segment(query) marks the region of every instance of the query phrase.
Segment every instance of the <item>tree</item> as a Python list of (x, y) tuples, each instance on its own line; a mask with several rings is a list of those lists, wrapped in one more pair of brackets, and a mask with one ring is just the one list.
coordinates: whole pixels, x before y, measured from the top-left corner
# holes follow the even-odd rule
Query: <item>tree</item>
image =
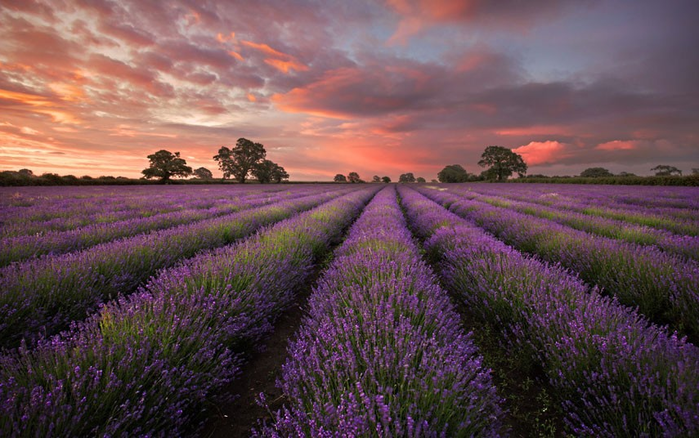
[(498, 176), (497, 175), (496, 169), (491, 167), (491, 168), (485, 170), (481, 172), (479, 180), (496, 180)]
[(258, 163), (256, 163), (252, 170), (253, 176), (261, 183), (268, 183), (272, 182), (279, 183), (284, 179), (288, 179), (289, 177), (288, 173), (284, 169), (284, 168), (273, 162), (265, 159)]
[(202, 180), (211, 180), (213, 179), (213, 175), (211, 171), (206, 168), (202, 167), (201, 167), (193, 171), (195, 177), (196, 177)]
[(35, 176), (32, 170), (24, 168), (22, 169), (20, 169), (17, 173), (21, 176), (30, 178)]
[(383, 183), (390, 183), (391, 181), (390, 177), (386, 176), (383, 176), (381, 179)]
[(423, 177), (417, 177), (416, 180), (417, 183), (425, 183), (426, 181), (427, 180)]
[(404, 183), (414, 183), (416, 180), (413, 174), (413, 173), (408, 172), (410, 173), (401, 174), (399, 177), (399, 182)]
[(374, 183), (378, 183), (381, 182), (381, 178), (377, 175), (374, 175), (372, 178), (372, 182)]
[(275, 163), (275, 167), (272, 173), (272, 182), (276, 183), (280, 183), (284, 180), (288, 180), (290, 176), (289, 175), (282, 166), (279, 165)]
[(665, 165), (659, 165), (649, 170), (656, 172), (656, 176), (661, 176), (678, 175), (682, 175), (682, 171), (679, 169), (673, 166)]
[(628, 172), (622, 171), (616, 176), (623, 177), (636, 177), (637, 175)]
[(244, 183), (256, 164), (260, 163), (266, 156), (266, 152), (263, 145), (244, 138), (239, 138), (234, 149), (230, 149), (224, 146), (220, 148), (217, 155), (212, 158), (218, 163), (220, 169), (223, 173), (225, 178), (233, 177), (240, 183)]
[(347, 180), (348, 182), (353, 183), (359, 183), (363, 181), (361, 179), (357, 172), (350, 172), (348, 175)]
[(341, 174), (337, 174), (334, 178), (334, 182), (347, 182), (347, 178), (343, 175)]
[(192, 168), (186, 165), (186, 161), (180, 157), (179, 152), (172, 153), (166, 150), (161, 150), (151, 155), (147, 156), (150, 162), (150, 166), (142, 171), (143, 176), (148, 179), (153, 178), (161, 178), (161, 182), (165, 183), (169, 181), (171, 177), (186, 177), (192, 174)]
[(443, 170), (438, 173), (438, 180), (443, 183), (460, 183), (468, 181), (469, 176), (467, 172), (461, 165), (457, 164), (452, 165), (447, 165)]
[(491, 166), (488, 170), (492, 170), (492, 173), (488, 173), (489, 176), (494, 176), (497, 181), (504, 181), (516, 171), (521, 178), (527, 171), (527, 166), (522, 157), (518, 154), (507, 148), (500, 146), (488, 146), (482, 155), (478, 165), (482, 167)]
[(613, 173), (606, 169), (601, 167), (595, 167), (591, 168), (588, 168), (581, 172), (580, 176), (583, 177), (599, 178), (602, 177), (610, 177), (614, 176)]
[(692, 175), (699, 175), (699, 168), (692, 168)]

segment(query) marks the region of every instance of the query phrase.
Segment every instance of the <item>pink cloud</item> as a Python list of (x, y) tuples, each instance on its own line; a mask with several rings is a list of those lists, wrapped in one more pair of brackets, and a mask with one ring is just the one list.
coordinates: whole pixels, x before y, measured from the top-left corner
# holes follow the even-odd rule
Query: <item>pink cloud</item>
[(513, 151), (521, 155), (526, 163), (530, 166), (534, 166), (546, 164), (553, 164), (558, 162), (561, 160), (570, 156), (568, 149), (570, 145), (556, 141), (547, 141), (539, 142), (533, 141), (528, 144), (513, 149)]
[(471, 25), (484, 25), (489, 28), (496, 27), (503, 27), (511, 30), (526, 30), (537, 22), (555, 16), (569, 4), (574, 4), (574, 1), (548, 0), (531, 1), (509, 0), (490, 1), (486, 0), (387, 0), (387, 4), (401, 17), (396, 30), (387, 42), (388, 45), (408, 43), (409, 38), (433, 26), (445, 23), (467, 23)]
[(639, 141), (629, 141), (616, 140), (603, 143), (596, 146), (595, 149), (600, 150), (606, 151), (627, 150), (633, 150), (638, 149), (639, 145)]

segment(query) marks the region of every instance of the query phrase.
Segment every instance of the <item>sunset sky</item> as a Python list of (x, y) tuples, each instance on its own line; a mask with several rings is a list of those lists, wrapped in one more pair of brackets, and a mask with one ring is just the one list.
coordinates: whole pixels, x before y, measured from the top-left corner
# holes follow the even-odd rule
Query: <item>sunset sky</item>
[(447, 164), (460, 164), (473, 174), (484, 170), (476, 165), (486, 145), (501, 145), (521, 153), (533, 173), (573, 175), (590, 166), (647, 175), (656, 164), (675, 165), (687, 174), (699, 164), (699, 0), (535, 0), (240, 1), (52, 0), (1, 0), (0, 5), (0, 170), (30, 169), (40, 173), (139, 177), (148, 163), (146, 156), (160, 149), (179, 151), (191, 167), (206, 167), (221, 176), (212, 157), (221, 146), (233, 146), (240, 136), (265, 144), (268, 158), (284, 166), (294, 180), (328, 180), (338, 173), (358, 172), (363, 179), (411, 172), (431, 180)]

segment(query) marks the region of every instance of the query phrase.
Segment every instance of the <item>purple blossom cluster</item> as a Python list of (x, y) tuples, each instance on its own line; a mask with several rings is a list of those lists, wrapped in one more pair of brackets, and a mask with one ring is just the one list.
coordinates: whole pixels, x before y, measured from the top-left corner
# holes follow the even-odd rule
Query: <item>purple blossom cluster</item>
[(501, 196), (515, 200), (535, 203), (552, 207), (556, 209), (582, 213), (588, 216), (608, 218), (668, 231), (681, 235), (699, 236), (699, 200), (696, 187), (646, 187), (642, 190), (620, 186), (539, 185), (514, 186), (509, 184), (505, 187), (498, 185), (491, 185), (484, 187), (478, 187), (476, 191), (481, 194)]
[(378, 189), (374, 187), (364, 187), (268, 228), (241, 242), (201, 254), (161, 273), (136, 293), (104, 305), (99, 313), (58, 336), (40, 341), (35, 349), (21, 348), (0, 358), (0, 436), (181, 436), (204, 414), (203, 406), (219, 399), (218, 389), (235, 378), (247, 349), (269, 331), (278, 312), (288, 306), (295, 291), (306, 282), (314, 264), (358, 214)]
[(653, 228), (645, 225), (633, 224), (620, 220), (586, 214), (577, 211), (565, 210), (545, 206), (540, 204), (509, 199), (499, 196), (492, 195), (476, 197), (475, 200), (499, 207), (508, 208), (526, 214), (551, 220), (557, 223), (590, 233), (641, 245), (654, 245), (664, 251), (676, 254), (699, 262), (699, 236), (691, 235), (678, 235), (665, 230)]
[[(258, 193), (248, 196), (222, 202), (183, 201), (179, 210), (167, 212), (168, 206), (173, 204), (173, 199), (166, 199), (154, 206), (150, 205), (148, 211), (156, 211), (157, 213), (144, 215), (144, 210), (131, 211), (131, 217), (125, 217), (117, 221), (99, 222), (65, 231), (51, 231), (29, 235), (25, 234), (0, 239), (0, 266), (5, 266), (13, 262), (45, 254), (59, 254), (84, 249), (97, 244), (156, 230), (168, 228), (233, 213), (242, 210), (257, 207), (285, 199), (291, 199), (314, 193), (311, 189), (294, 191), (293, 195), (278, 194), (273, 197), (266, 193)], [(104, 199), (105, 204), (109, 204), (109, 199)]]
[(46, 256), (10, 265), (0, 269), (0, 347), (15, 347), (24, 339), (31, 344), (39, 336), (49, 336), (66, 328), (70, 322), (82, 319), (96, 309), (99, 304), (122, 294), (130, 293), (160, 269), (168, 267), (203, 250), (223, 246), (252, 233), (264, 225), (272, 224), (299, 212), (317, 206), (350, 190), (346, 189), (322, 192), (274, 203), (270, 205), (248, 209), (231, 214), (101, 244), (79, 252)]
[(108, 187), (52, 187), (42, 187), (0, 188), (0, 238), (33, 234), (41, 235), (51, 231), (64, 231), (96, 223), (107, 223), (177, 211), (187, 208), (206, 209), (225, 203), (238, 202), (240, 197), (255, 195), (272, 194), (280, 189), (266, 186), (253, 186), (233, 189), (229, 186), (141, 186), (112, 188)]
[[(498, 335), (503, 346), (524, 364), (534, 364), (542, 369), (565, 413), (565, 423), (574, 436), (616, 437), (625, 436), (699, 436), (699, 349), (665, 330), (648, 322), (643, 316), (590, 288), (558, 265), (550, 265), (525, 256), (412, 189), (400, 186), (399, 192), (412, 228), (425, 241), (425, 249), (437, 266), (444, 285), (465, 303), (473, 317), (490, 328), (489, 332)], [(459, 207), (459, 201), (435, 196), (440, 201)]]
[[(464, 197), (450, 191), (439, 191), (426, 188), (418, 188), (421, 193), (445, 206), (458, 215), (472, 221), (508, 244), (522, 251), (534, 254), (550, 263), (558, 263), (580, 275), (583, 280), (602, 288), (605, 293), (615, 296), (623, 304), (638, 308), (640, 312), (654, 322), (663, 325), (668, 324), (674, 329), (688, 336), (693, 343), (699, 341), (699, 264), (662, 251), (653, 246), (642, 246), (591, 234), (562, 225), (550, 220), (531, 216)], [(467, 194), (472, 198), (478, 195)]]
[(332, 264), (325, 272), (310, 298), (309, 313), (289, 347), (290, 356), (284, 366), (278, 385), (283, 389), (289, 405), (274, 413), (274, 423), (262, 426), (255, 434), (266, 436), (382, 436), (428, 437), (433, 436), (498, 436), (502, 434), (500, 402), (488, 371), (484, 367), (470, 336), (463, 333), (458, 316), (444, 291), (437, 285), (433, 274), (421, 259), (396, 200), (395, 188), (389, 187), (379, 193), (352, 227), (346, 240), (336, 252)]

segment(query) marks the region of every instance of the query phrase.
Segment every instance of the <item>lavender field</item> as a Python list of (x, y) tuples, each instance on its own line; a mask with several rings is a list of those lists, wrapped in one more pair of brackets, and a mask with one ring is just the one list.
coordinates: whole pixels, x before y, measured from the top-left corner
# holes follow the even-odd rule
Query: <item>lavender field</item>
[[(0, 188), (0, 436), (227, 436), (225, 423), (237, 423), (252, 436), (378, 436), (382, 437), (493, 436), (699, 436), (699, 188), (504, 184), (289, 184), (267, 185)], [(256, 403), (240, 396), (245, 377), (259, 360), (273, 359), (280, 363), (268, 378), (279, 397), (255, 391)], [(291, 314), (300, 315), (281, 348), (264, 347)], [(222, 412), (258, 412), (232, 419)]]

